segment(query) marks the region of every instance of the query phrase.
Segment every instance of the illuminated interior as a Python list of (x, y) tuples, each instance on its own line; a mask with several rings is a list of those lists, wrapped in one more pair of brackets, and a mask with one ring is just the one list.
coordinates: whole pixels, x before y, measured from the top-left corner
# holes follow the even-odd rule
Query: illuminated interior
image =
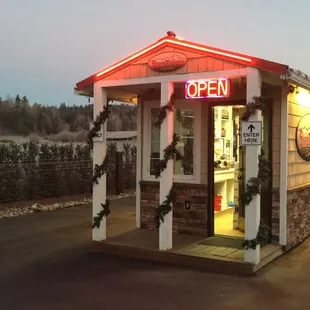
[(239, 205), (240, 190), (241, 188), (239, 178), (239, 170), (243, 156), (239, 152), (239, 136), (238, 138), (240, 116), (243, 110), (243, 106), (216, 106), (213, 108), (214, 122), (214, 214), (214, 231), (216, 235), (232, 236), (237, 237), (244, 237), (244, 233), (239, 229), (238, 216), (236, 218), (235, 207)]

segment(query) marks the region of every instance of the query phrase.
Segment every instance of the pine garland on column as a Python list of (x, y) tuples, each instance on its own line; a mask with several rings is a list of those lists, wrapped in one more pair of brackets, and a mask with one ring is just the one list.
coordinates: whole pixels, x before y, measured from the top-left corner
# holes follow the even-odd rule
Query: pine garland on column
[[(245, 187), (245, 191), (243, 191), (240, 198), (241, 198), (242, 203), (246, 206), (250, 204), (256, 195), (261, 195), (261, 189), (262, 183), (266, 183), (270, 181), (271, 165), (269, 161), (264, 158), (265, 153), (263, 149), (261, 149), (261, 153), (258, 158), (259, 160), (258, 168), (258, 173), (257, 177), (253, 177), (248, 180)], [(248, 121), (250, 117), (254, 115), (257, 110), (262, 110), (264, 106), (268, 105), (272, 100), (266, 93), (264, 89), (262, 89), (262, 95), (253, 97), (253, 101), (247, 104), (245, 113), (241, 118), (242, 121)], [(270, 228), (261, 220), (260, 223), (256, 238), (250, 240), (244, 239), (243, 246), (246, 250), (251, 249), (256, 249), (257, 245), (261, 244), (267, 240), (268, 240)]]
[[(87, 142), (90, 148), (93, 149), (93, 138), (97, 137), (98, 132), (100, 131), (102, 127), (108, 119), (110, 114), (109, 105), (109, 99), (107, 104), (99, 114), (94, 122), (92, 127), (87, 136)], [(101, 164), (95, 164), (92, 180), (93, 180), (93, 185), (99, 184), (99, 180), (103, 175), (107, 173), (108, 167), (108, 159), (106, 155)], [(102, 220), (104, 216), (107, 217), (110, 213), (110, 203), (107, 199), (105, 204), (101, 203), (102, 210), (93, 218), (93, 223), (92, 228), (99, 228)]]
[[(155, 176), (156, 178), (160, 177), (161, 173), (167, 168), (168, 161), (174, 159), (178, 161), (183, 159), (183, 155), (178, 151), (176, 147), (179, 140), (179, 136), (174, 132), (172, 142), (163, 150), (164, 154), (163, 159), (160, 160), (158, 164), (155, 168)], [(157, 229), (160, 227), (161, 222), (164, 222), (164, 216), (171, 212), (172, 208), (176, 201), (177, 195), (176, 197), (176, 192), (173, 187), (170, 190), (166, 200), (161, 203), (156, 210), (155, 220)], [(161, 107), (158, 116), (158, 121), (152, 124), (157, 127), (160, 128), (163, 121), (167, 116), (167, 111), (169, 112), (174, 111), (175, 107), (175, 102), (176, 96), (174, 92), (170, 98), (169, 102), (164, 106)]]

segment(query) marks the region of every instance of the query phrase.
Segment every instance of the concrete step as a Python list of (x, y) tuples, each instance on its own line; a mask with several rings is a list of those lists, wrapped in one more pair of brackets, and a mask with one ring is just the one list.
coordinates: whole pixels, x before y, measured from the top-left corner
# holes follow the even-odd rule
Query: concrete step
[(254, 274), (254, 265), (243, 263), (210, 258), (201, 257), (185, 255), (163, 251), (139, 248), (121, 245), (111, 244), (104, 242), (93, 242), (91, 249), (91, 252), (102, 253), (118, 256), (137, 259), (150, 261), (183, 267), (191, 269), (215, 273), (243, 276), (250, 276)]
[(259, 264), (255, 266), (254, 267), (254, 272), (256, 272), (268, 264), (275, 259), (283, 254), (284, 250), (282, 246), (278, 244), (270, 244), (266, 246), (266, 254), (265, 256), (263, 251), (261, 254), (261, 259)]

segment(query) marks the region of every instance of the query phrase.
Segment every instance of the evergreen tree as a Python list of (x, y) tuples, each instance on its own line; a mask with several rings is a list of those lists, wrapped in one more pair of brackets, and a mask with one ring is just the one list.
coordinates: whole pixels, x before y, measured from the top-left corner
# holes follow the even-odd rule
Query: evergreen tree
[[(93, 114), (93, 105), (79, 106), (74, 105), (70, 106), (65, 103), (61, 103), (59, 107), (53, 106), (44, 106), (37, 103), (31, 104), (26, 96), (21, 97), (18, 95), (13, 99), (9, 97), (4, 100), (0, 97), (0, 120), (1, 128), (19, 135), (28, 135), (32, 133), (37, 133), (43, 135), (47, 135), (56, 134), (64, 130), (67, 130), (75, 132), (89, 129), (89, 125), (92, 120)], [(110, 106), (111, 114), (107, 125), (109, 131), (117, 131), (136, 130), (136, 106), (127, 104), (112, 105)]]

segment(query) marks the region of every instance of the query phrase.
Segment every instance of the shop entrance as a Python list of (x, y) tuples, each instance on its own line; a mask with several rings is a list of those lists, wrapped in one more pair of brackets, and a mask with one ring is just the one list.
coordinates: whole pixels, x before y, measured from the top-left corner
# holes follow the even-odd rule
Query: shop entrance
[[(245, 187), (245, 173), (240, 172), (245, 168), (245, 149), (240, 146), (239, 137), (239, 132), (240, 120), (245, 111), (244, 105), (212, 105), (209, 110), (211, 122), (209, 124), (209, 131), (215, 134), (209, 136), (209, 193), (211, 194), (209, 198), (209, 237), (214, 235), (238, 239), (244, 239), (244, 227), (245, 207), (240, 200), (241, 194)], [(271, 125), (271, 107), (262, 111), (263, 131), (262, 147), (265, 152), (265, 157), (271, 161), (270, 135)], [(262, 185), (261, 206), (261, 217), (268, 226), (270, 226), (271, 210), (271, 183)]]
[(213, 130), (214, 134), (213, 151), (213, 204), (214, 226), (214, 234), (217, 235), (244, 238), (244, 230), (239, 228), (238, 218), (239, 208), (240, 185), (240, 162), (243, 160), (239, 153), (239, 135), (238, 137), (240, 117), (244, 111), (244, 106), (215, 106), (212, 108), (213, 120)]

